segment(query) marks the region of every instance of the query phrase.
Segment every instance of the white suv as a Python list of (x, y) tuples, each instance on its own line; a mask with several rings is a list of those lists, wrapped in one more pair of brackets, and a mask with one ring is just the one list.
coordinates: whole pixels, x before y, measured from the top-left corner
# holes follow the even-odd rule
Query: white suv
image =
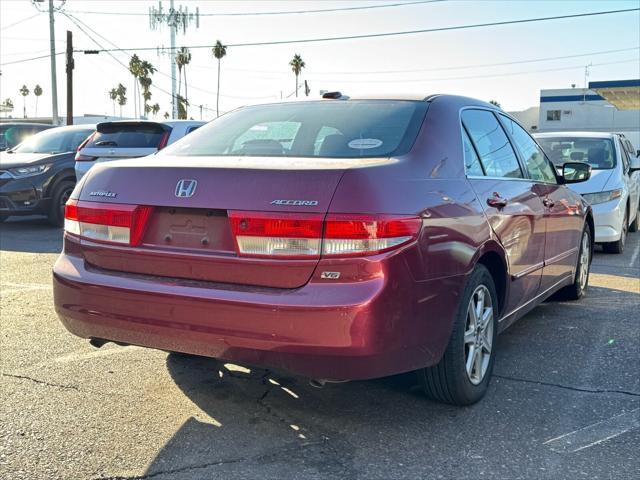
[(205, 124), (203, 121), (177, 120), (163, 122), (141, 121), (136, 120), (132, 121), (124, 121), (104, 122), (97, 125), (96, 130), (77, 150), (75, 167), (76, 179), (80, 180), (85, 173), (96, 163), (128, 158), (135, 158), (150, 155), (181, 138)]
[(627, 233), (638, 230), (640, 201), (640, 176), (634, 173), (640, 169), (636, 159), (628, 157), (627, 146), (622, 143), (625, 139), (616, 133), (584, 132), (556, 132), (534, 134), (534, 136), (552, 162), (557, 166), (561, 166), (564, 162), (581, 161), (590, 164), (593, 170), (591, 177), (588, 181), (570, 186), (592, 204), (595, 224), (595, 242), (603, 244), (605, 251), (612, 253), (622, 253), (625, 245)]

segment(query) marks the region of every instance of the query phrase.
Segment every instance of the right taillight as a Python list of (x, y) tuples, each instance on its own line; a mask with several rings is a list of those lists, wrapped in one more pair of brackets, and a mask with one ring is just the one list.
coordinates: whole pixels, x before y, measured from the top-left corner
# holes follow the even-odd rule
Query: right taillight
[(325, 217), (321, 214), (308, 214), (230, 211), (229, 216), (239, 255), (253, 257), (306, 258), (359, 256), (376, 254), (397, 248), (417, 239), (422, 223), (420, 217), (408, 216), (332, 214)]
[(367, 255), (384, 252), (401, 246), (416, 239), (420, 230), (422, 223), (420, 218), (399, 216), (375, 215), (329, 214), (325, 220), (322, 252), (323, 256), (346, 256)]

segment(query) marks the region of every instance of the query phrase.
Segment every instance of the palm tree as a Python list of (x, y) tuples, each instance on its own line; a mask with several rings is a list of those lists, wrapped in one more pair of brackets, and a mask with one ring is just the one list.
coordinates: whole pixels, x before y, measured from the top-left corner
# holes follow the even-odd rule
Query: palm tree
[(2, 104), (0, 104), (0, 112), (5, 112), (5, 117), (11, 112), (13, 111), (14, 105), (11, 99), (12, 98), (6, 98)]
[(498, 101), (494, 100), (490, 100), (489, 103), (499, 108), (501, 108), (501, 104)]
[(35, 109), (35, 117), (37, 117), (38, 99), (43, 93), (43, 91), (40, 85), (38, 83), (34, 88), (33, 92), (36, 98)]
[(158, 103), (155, 103), (151, 108), (151, 110), (154, 116), (156, 116), (160, 110), (160, 107)]
[(218, 61), (217, 84), (216, 110), (216, 117), (220, 116), (219, 115), (219, 103), (220, 81), (221, 60), (226, 54), (226, 46), (221, 43), (220, 40), (217, 40), (215, 45), (212, 50), (214, 56)]
[(182, 78), (182, 72), (184, 68), (185, 90), (185, 100), (189, 101), (188, 100), (188, 93), (187, 82), (186, 67), (190, 62), (192, 56), (187, 47), (181, 47), (176, 55), (175, 60), (179, 70), (179, 82), (178, 95), (181, 91), (180, 87)]
[(141, 75), (141, 61), (137, 55), (138, 54), (134, 54), (131, 58), (129, 64), (129, 70), (134, 78), (134, 90), (133, 94), (134, 98), (134, 115), (137, 119), (138, 115), (138, 109), (137, 98), (138, 100), (137, 91), (137, 83), (138, 79)]
[(117, 87), (116, 88), (117, 98), (117, 102), (120, 108), (120, 117), (122, 117), (122, 106), (123, 106), (127, 103), (126, 92), (127, 90), (125, 86), (120, 83), (119, 83)]
[(115, 110), (116, 100), (118, 97), (118, 91), (116, 88), (112, 88), (108, 93), (113, 105), (113, 115), (115, 118)]
[(24, 118), (27, 118), (26, 111), (26, 97), (30, 92), (26, 85), (23, 85), (19, 91), (23, 97), (23, 112)]
[(152, 83), (151, 75), (155, 73), (157, 70), (151, 63), (145, 60), (140, 62), (139, 68), (140, 74), (138, 80), (143, 91), (144, 104), (145, 108), (147, 104), (151, 97), (150, 87)]
[(163, 115), (164, 119), (167, 120), (170, 118), (170, 115), (166, 110)]
[(299, 54), (295, 54), (292, 60), (290, 61), (289, 66), (291, 66), (292, 70), (295, 75), (295, 79), (296, 83), (295, 88), (295, 94), (298, 98), (298, 78), (302, 70), (302, 69), (306, 67), (305, 63)]
[(178, 113), (178, 119), (187, 119), (187, 110), (188, 104), (185, 98), (178, 94), (176, 97), (177, 101)]

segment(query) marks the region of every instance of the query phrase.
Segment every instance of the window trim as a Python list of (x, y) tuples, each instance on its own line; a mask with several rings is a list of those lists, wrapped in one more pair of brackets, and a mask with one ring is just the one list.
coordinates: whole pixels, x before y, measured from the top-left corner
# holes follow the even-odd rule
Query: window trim
[(542, 147), (537, 142), (526, 130), (520, 123), (510, 116), (504, 113), (500, 112), (496, 116), (507, 118), (512, 121), (522, 129), (532, 140), (536, 145), (542, 154), (545, 160), (551, 168), (552, 171), (556, 179), (555, 183), (538, 180), (533, 178), (529, 169), (526, 161), (522, 156), (522, 152), (520, 152), (516, 142), (512, 135), (508, 130), (502, 118), (497, 118), (502, 125), (504, 130), (511, 142), (523, 168), (529, 180), (533, 183), (547, 185), (561, 185), (555, 166), (548, 158)]
[(481, 106), (470, 105), (460, 108), (458, 113), (460, 126), (465, 129), (474, 149), (478, 155), (480, 163), (484, 172), (487, 172), (482, 161), (482, 157), (478, 154), (478, 150), (472, 137), (469, 133), (462, 119), (463, 111), (472, 110), (486, 111), (493, 115), (497, 123), (504, 133), (510, 145), (514, 152), (520, 170), (523, 177), (481, 176), (468, 176), (464, 165), (464, 143), (462, 135), (460, 133), (460, 139), (462, 150), (462, 165), (466, 178), (479, 179), (507, 180), (524, 181), (531, 182), (532, 180), (526, 176), (529, 172), (524, 169), (517, 149), (514, 147), (512, 139), (502, 124), (499, 118), (495, 118), (497, 112), (493, 109)]

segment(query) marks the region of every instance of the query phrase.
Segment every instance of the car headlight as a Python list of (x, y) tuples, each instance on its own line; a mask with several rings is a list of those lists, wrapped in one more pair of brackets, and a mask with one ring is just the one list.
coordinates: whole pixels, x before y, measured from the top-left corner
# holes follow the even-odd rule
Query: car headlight
[(583, 198), (589, 203), (593, 205), (607, 202), (613, 200), (622, 196), (622, 189), (616, 189), (614, 190), (595, 193), (582, 194)]
[(8, 170), (14, 178), (21, 178), (33, 176), (41, 174), (48, 171), (52, 164), (45, 164), (43, 165), (29, 166), (13, 168)]

